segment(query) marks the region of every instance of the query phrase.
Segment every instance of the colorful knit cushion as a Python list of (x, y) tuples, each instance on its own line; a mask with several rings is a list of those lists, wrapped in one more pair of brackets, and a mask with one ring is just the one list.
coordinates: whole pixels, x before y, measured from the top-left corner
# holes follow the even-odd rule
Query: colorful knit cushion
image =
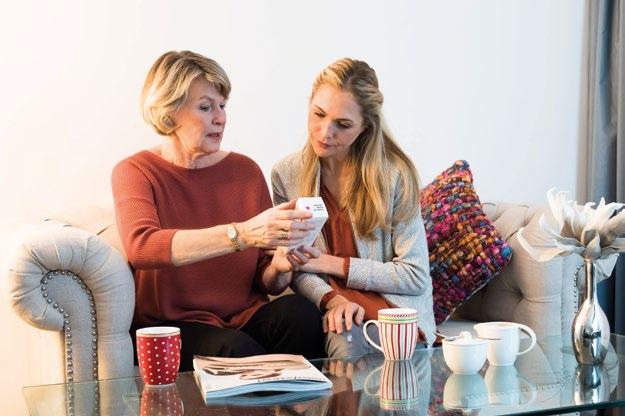
[(509, 261), (512, 253), (508, 244), (504, 242), (492, 223), (483, 212), (480, 201), (473, 186), (472, 174), (466, 161), (457, 161), (448, 169), (443, 172), (421, 191), (420, 202), (427, 237), (431, 275), (433, 284), (434, 311), (436, 324), (444, 322), (454, 310), (490, 281)]

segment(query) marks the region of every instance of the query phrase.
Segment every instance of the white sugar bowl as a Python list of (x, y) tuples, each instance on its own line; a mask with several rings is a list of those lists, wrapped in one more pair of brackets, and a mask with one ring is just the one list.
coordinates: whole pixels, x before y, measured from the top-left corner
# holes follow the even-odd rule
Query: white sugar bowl
[(449, 368), (456, 374), (468, 375), (477, 373), (483, 366), (486, 359), (487, 341), (479, 338), (473, 338), (470, 332), (466, 331), (462, 331), (458, 337), (443, 340), (442, 345), (443, 353), (445, 361)]
[(489, 393), (484, 379), (478, 374), (464, 375), (453, 373), (448, 378), (444, 386), (443, 399), (443, 405), (445, 409), (450, 410), (454, 409), (459, 410), (464, 414), (472, 412), (479, 409), (488, 404)]

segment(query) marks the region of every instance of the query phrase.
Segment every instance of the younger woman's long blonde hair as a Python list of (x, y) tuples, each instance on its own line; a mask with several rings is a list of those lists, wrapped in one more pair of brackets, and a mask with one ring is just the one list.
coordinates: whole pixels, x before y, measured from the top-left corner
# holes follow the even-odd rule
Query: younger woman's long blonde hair
[[(363, 119), (363, 131), (351, 146), (347, 161), (350, 174), (340, 205), (347, 206), (360, 236), (371, 239), (376, 228), (390, 230), (389, 203), (393, 204), (391, 192), (391, 173), (395, 167), (399, 172), (402, 192), (395, 210), (396, 219), (400, 221), (405, 220), (417, 214), (419, 205), (419, 180), (417, 172), (410, 158), (403, 152), (390, 133), (384, 121), (382, 113), (383, 96), (379, 89), (377, 77), (374, 70), (365, 62), (347, 58), (343, 58), (326, 67), (318, 76), (313, 85), (311, 99), (321, 85), (328, 84), (351, 93), (360, 108)], [(302, 169), (299, 181), (299, 195), (315, 195), (317, 191), (316, 187), (319, 171), (319, 159), (313, 150), (309, 137), (302, 153)]]

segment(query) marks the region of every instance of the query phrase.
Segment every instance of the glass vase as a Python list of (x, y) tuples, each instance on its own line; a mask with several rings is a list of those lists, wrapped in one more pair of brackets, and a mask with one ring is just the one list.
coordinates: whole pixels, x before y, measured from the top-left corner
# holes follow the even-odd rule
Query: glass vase
[(595, 266), (593, 262), (589, 260), (584, 260), (585, 264), (585, 287), (582, 293), (583, 300), (574, 319), (572, 329), (572, 337), (573, 347), (577, 361), (581, 364), (586, 364), (595, 365), (603, 362), (608, 351), (610, 338), (610, 330), (609, 323), (605, 314), (599, 304), (596, 291), (596, 285)]

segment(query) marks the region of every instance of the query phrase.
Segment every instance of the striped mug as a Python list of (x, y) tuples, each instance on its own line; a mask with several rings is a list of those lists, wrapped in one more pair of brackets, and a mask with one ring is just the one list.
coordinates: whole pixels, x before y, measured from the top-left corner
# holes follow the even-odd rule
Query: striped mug
[[(390, 308), (378, 310), (378, 320), (370, 320), (365, 323), (363, 329), (364, 336), (373, 347), (381, 351), (387, 360), (407, 360), (411, 359), (417, 343), (418, 337), (418, 316), (416, 310), (407, 308)], [(378, 327), (380, 343), (381, 345), (376, 344), (368, 335), (366, 327), (370, 324), (374, 324)]]
[[(364, 392), (372, 396), (379, 395), (379, 405), (382, 409), (392, 411), (410, 410), (414, 408), (420, 403), (419, 398), (418, 374), (414, 367), (414, 363), (408, 360), (396, 361), (385, 360), (383, 365), (372, 371), (365, 380), (364, 385)], [(380, 378), (378, 391), (373, 393), (369, 391), (370, 380), (375, 379), (374, 375), (382, 370)]]

